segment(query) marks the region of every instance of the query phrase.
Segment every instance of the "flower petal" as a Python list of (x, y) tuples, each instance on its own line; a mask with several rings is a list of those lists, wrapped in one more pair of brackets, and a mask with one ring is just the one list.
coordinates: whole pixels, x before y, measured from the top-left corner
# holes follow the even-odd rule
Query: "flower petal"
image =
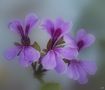
[(73, 39), (70, 35), (66, 34), (65, 36), (64, 34), (64, 40), (66, 44), (66, 47), (77, 48), (77, 46), (75, 40), (73, 40)]
[(38, 17), (34, 14), (32, 13), (28, 15), (25, 17), (25, 30), (26, 34), (28, 34), (32, 27), (37, 23), (38, 19)]
[(77, 34), (76, 41), (77, 43), (81, 41), (82, 41), (84, 45), (83, 44), (82, 48), (90, 47), (89, 46), (94, 43), (95, 39), (94, 35), (90, 34), (88, 34), (84, 29), (80, 29), (82, 30), (79, 30)]
[(78, 80), (80, 76), (79, 73), (77, 65), (71, 62), (71, 63), (68, 68), (67, 71), (67, 73), (68, 77), (69, 77), (75, 80)]
[(80, 64), (79, 63), (78, 68), (80, 76), (78, 80), (80, 84), (86, 84), (88, 81), (86, 72)]
[(88, 74), (93, 75), (96, 73), (97, 69), (96, 63), (91, 61), (85, 61), (87, 60), (81, 62), (82, 66)]
[(88, 34), (84, 37), (83, 41), (84, 39), (84, 47), (88, 47), (95, 42), (95, 38), (92, 34)]
[(68, 47), (64, 47), (62, 48), (58, 48), (57, 51), (61, 54), (63, 58), (71, 60), (69, 59), (73, 59), (77, 57), (78, 53), (77, 49), (75, 49)]
[(69, 29), (71, 24), (67, 22), (66, 22), (60, 18), (58, 18), (57, 20), (56, 18), (55, 26), (55, 30), (59, 28), (62, 30), (62, 34), (65, 34), (69, 32)]
[(62, 74), (66, 72), (67, 68), (67, 66), (63, 60), (64, 59), (59, 58), (61, 57), (56, 57), (56, 64), (57, 64), (55, 68), (55, 69), (57, 72)]
[(39, 59), (40, 55), (40, 53), (32, 47), (30, 46), (28, 47), (24, 47), (20, 54), (20, 62), (23, 66), (27, 67), (28, 66)]
[(77, 42), (83, 39), (87, 34), (87, 32), (83, 29), (81, 29), (77, 32), (76, 39)]
[(21, 60), (19, 62), (23, 67), (27, 67), (33, 63), (31, 62), (29, 62), (26, 58), (25, 60), (25, 56), (23, 52), (21, 52), (19, 60)]
[(15, 46), (15, 47), (10, 48), (5, 52), (4, 56), (7, 60), (11, 60), (15, 58), (17, 55), (20, 49), (20, 48)]
[(81, 65), (81, 63), (79, 61), (75, 60), (71, 60), (70, 64), (67, 70), (67, 75), (71, 78), (75, 80), (78, 80), (80, 84), (84, 84), (87, 83), (88, 79), (87, 78), (87, 74)]
[(43, 58), (42, 60), (42, 64), (45, 69), (54, 69), (56, 66), (56, 60), (55, 55), (53, 51), (49, 51)]
[(54, 29), (54, 25), (52, 21), (48, 19), (44, 21), (42, 25), (42, 26), (48, 33), (51, 37), (53, 37)]
[(68, 66), (67, 69), (67, 75), (69, 78), (73, 78), (73, 74), (74, 76), (73, 71), (74, 69), (72, 64)]
[(22, 35), (24, 34), (23, 29), (22, 23), (21, 20), (14, 20), (9, 23), (9, 27), (11, 31), (16, 32), (19, 34), (23, 34)]

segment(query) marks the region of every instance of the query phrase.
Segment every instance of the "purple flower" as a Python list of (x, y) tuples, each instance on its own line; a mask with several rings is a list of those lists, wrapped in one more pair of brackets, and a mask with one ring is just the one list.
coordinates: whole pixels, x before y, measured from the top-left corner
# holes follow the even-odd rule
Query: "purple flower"
[(40, 54), (37, 50), (32, 47), (29, 36), (28, 35), (34, 25), (36, 25), (36, 24), (38, 20), (38, 18), (33, 14), (29, 14), (31, 15), (26, 16), (25, 20), (22, 24), (21, 20), (13, 20), (13, 21), (9, 23), (9, 26), (10, 30), (15, 32), (19, 34), (21, 39), (21, 43), (15, 43), (15, 46), (7, 50), (5, 54), (5, 58), (9, 60), (11, 60), (15, 58), (17, 56), (19, 56), (19, 61), (22, 65), (26, 67), (39, 59), (40, 55)]
[[(85, 60), (87, 61), (82, 60), (84, 61), (80, 60), (77, 60), (77, 57), (75, 57), (72, 59), (68, 56), (65, 60), (65, 61), (68, 65), (67, 69), (67, 73), (68, 77), (72, 78), (72, 79), (80, 81), (78, 82), (82, 84), (88, 83), (86, 82), (88, 81), (87, 77), (88, 73), (90, 75), (94, 75), (96, 72), (97, 68), (95, 62), (89, 61)], [(76, 39), (74, 39), (69, 35), (68, 34), (64, 36), (64, 39), (66, 43), (68, 46), (68, 47), (70, 46), (74, 46), (78, 48), (76, 48), (78, 51), (79, 54), (79, 51), (83, 48), (89, 47), (95, 40), (95, 37), (91, 34), (87, 34), (86, 31), (85, 32), (82, 28), (77, 34)]]
[(79, 52), (82, 48), (90, 47), (89, 46), (94, 43), (95, 39), (95, 38), (92, 34), (88, 34), (84, 29), (82, 29), (78, 31), (76, 38), (76, 42), (78, 49)]
[(94, 43), (95, 39), (95, 38), (92, 34), (88, 34), (84, 29), (80, 29), (77, 34), (75, 39), (73, 39), (70, 35), (66, 34), (68, 35), (65, 35), (64, 39), (67, 45), (70, 46), (72, 45), (73, 46), (77, 47), (78, 51), (82, 50), (81, 49), (89, 47), (90, 45)]
[(81, 84), (86, 84), (88, 81), (87, 75), (94, 75), (96, 72), (97, 68), (95, 62), (84, 60), (86, 61), (82, 60), (78, 60), (74, 59), (75, 60), (71, 60), (69, 63), (68, 70), (67, 68), (67, 73), (68, 77), (72, 78), (74, 80), (79, 80), (77, 81)]
[(54, 22), (50, 20), (46, 20), (43, 25), (42, 25), (50, 36), (51, 37), (50, 42), (51, 40), (50, 47), (46, 48), (48, 49), (45, 56), (43, 57), (41, 62), (42, 62), (43, 67), (46, 69), (52, 69), (50, 70), (54, 69), (59, 73), (64, 73), (66, 71), (67, 67), (67, 66), (64, 61), (63, 58), (67, 56), (69, 56), (71, 58), (75, 57), (77, 55), (77, 51), (74, 46), (69, 47), (65, 47), (65, 45), (63, 48), (62, 44), (57, 44), (62, 37), (63, 39), (63, 36), (69, 32), (69, 23), (62, 21), (64, 20), (58, 19)]

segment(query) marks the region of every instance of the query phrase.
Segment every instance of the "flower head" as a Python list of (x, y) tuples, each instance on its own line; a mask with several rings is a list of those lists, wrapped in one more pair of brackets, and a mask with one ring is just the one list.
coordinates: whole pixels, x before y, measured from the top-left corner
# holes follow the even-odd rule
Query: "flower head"
[(86, 48), (93, 44), (95, 40), (95, 39), (94, 35), (87, 33), (84, 29), (80, 29), (77, 34), (76, 37), (77, 38), (72, 38), (71, 36), (67, 34), (65, 35), (64, 40), (68, 46), (75, 47), (77, 47), (78, 51), (79, 51), (84, 48)]
[(37, 61), (40, 56), (40, 54), (37, 50), (32, 47), (29, 36), (28, 36), (30, 31), (33, 26), (37, 23), (38, 19), (34, 14), (29, 14), (31, 15), (26, 16), (24, 23), (23, 24), (21, 20), (15, 20), (9, 23), (9, 26), (10, 30), (11, 30), (19, 34), (21, 39), (21, 43), (15, 43), (15, 46), (7, 50), (7, 52), (5, 54), (5, 58), (9, 60), (11, 60), (15, 58), (13, 57), (19, 56), (19, 60), (20, 62), (23, 66), (27, 66), (31, 64), (33, 64), (31, 63)]
[[(78, 58), (77, 56), (71, 59), (69, 56), (65, 59), (65, 61), (68, 65), (67, 69), (67, 73), (68, 77), (72, 78), (72, 79), (80, 81), (78, 82), (82, 84), (88, 83), (86, 82), (88, 81), (87, 77), (88, 73), (90, 75), (94, 75), (96, 72), (97, 68), (95, 62), (84, 60), (86, 61), (82, 60), (76, 58)], [(73, 47), (75, 46), (78, 52), (79, 55), (79, 51), (83, 48), (89, 47), (95, 40), (95, 37), (91, 34), (87, 34), (85, 30), (84, 32), (83, 28), (82, 30), (78, 31), (76, 38), (77, 39), (73, 39), (70, 35), (66, 34), (68, 35), (65, 35), (64, 39), (65, 41), (69, 48), (71, 46)]]
[(67, 66), (64, 61), (63, 58), (68, 55), (66, 55), (66, 54), (70, 55), (68, 56), (72, 58), (73, 57), (77, 54), (77, 49), (76, 51), (74, 46), (74, 48), (71, 48), (65, 47), (63, 39), (63, 36), (69, 32), (68, 27), (69, 29), (69, 23), (62, 21), (64, 20), (58, 19), (54, 22), (53, 22), (50, 20), (46, 20), (42, 26), (43, 26), (51, 37), (51, 39), (49, 41), (46, 54), (45, 55), (42, 59), (42, 64), (45, 69), (54, 69), (58, 72), (61, 73), (65, 72), (67, 68), (66, 66)]

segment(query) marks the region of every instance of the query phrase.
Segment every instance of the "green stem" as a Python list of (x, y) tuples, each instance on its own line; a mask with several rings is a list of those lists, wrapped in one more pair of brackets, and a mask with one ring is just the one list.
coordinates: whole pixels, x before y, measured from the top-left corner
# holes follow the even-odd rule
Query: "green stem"
[(39, 65), (37, 69), (36, 70), (37, 63), (34, 64), (33, 62), (32, 66), (34, 74), (34, 77), (39, 80), (40, 83), (44, 83), (44, 80), (42, 79), (44, 74), (46, 71), (47, 70), (44, 70), (41, 64)]

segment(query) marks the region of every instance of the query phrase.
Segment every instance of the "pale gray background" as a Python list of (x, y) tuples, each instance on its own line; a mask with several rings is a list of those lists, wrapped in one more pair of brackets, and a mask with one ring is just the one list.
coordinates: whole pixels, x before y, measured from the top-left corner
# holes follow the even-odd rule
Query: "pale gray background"
[[(45, 75), (45, 81), (53, 82), (57, 82), (61, 85), (63, 90), (104, 90), (105, 84), (105, 59), (104, 61), (105, 55), (105, 0), (0, 0), (0, 87), (4, 85), (4, 86), (9, 88), (5, 90), (21, 90), (22, 87), (22, 90), (39, 90), (40, 84), (37, 80), (33, 78), (32, 72), (30, 68), (26, 69), (22, 68), (18, 63), (17, 59), (13, 61), (9, 62), (4, 59), (3, 54), (4, 52), (7, 48), (12, 46), (14, 42), (19, 40), (18, 36), (10, 31), (8, 28), (8, 24), (11, 19), (19, 18), (24, 19), (24, 16), (31, 12), (33, 12), (37, 14), (41, 20), (48, 18), (56, 19), (57, 17), (61, 17), (66, 20), (68, 21), (72, 21), (73, 25), (72, 31), (70, 31), (74, 33), (80, 28), (86, 28), (88, 32), (93, 33), (96, 37), (96, 41), (94, 45), (88, 49), (87, 49), (81, 53), (82, 58), (92, 59), (96, 61), (97, 62), (98, 70), (96, 75), (90, 78), (88, 84), (87, 84), (83, 86), (72, 80), (67, 78), (65, 75), (60, 75), (54, 72), (50, 72)], [(38, 26), (35, 31), (34, 29), (30, 36), (34, 42), (35, 39), (40, 45), (42, 49), (43, 48), (44, 48), (48, 39), (48, 35), (42, 30)], [(5, 77), (9, 76), (8, 80), (5, 80)], [(20, 88), (20, 89), (17, 88), (21, 87)], [(4, 73), (3, 75), (1, 74)]]

